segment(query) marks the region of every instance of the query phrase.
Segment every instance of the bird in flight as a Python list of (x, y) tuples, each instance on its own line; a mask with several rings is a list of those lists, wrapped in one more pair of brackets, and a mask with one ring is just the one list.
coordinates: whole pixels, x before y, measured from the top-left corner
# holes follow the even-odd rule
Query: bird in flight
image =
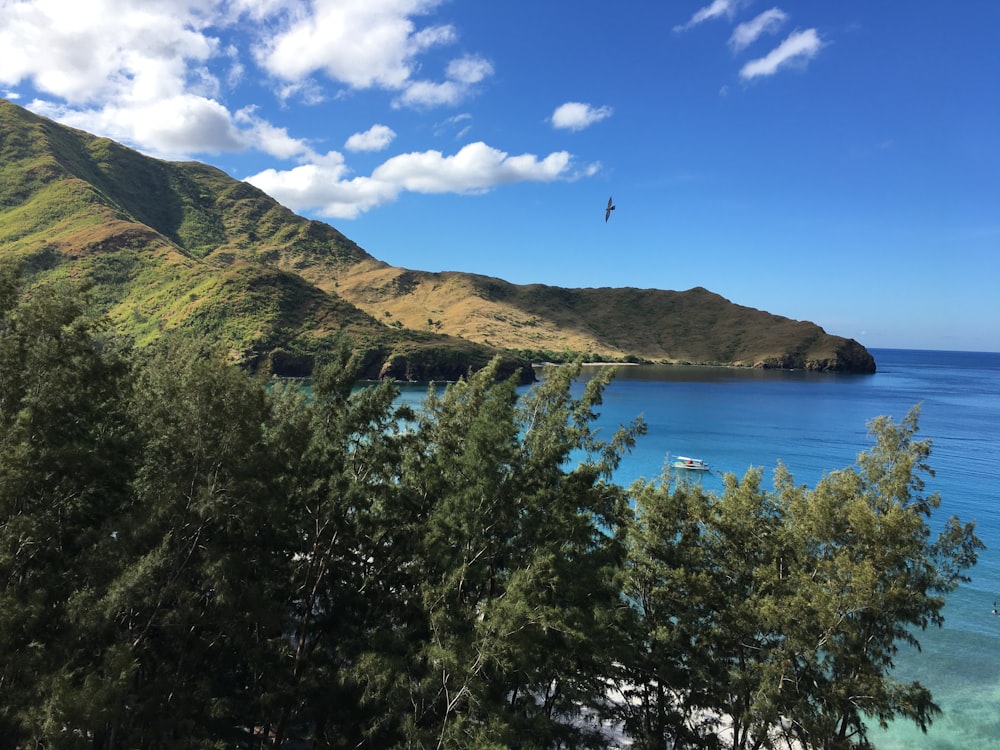
[(605, 221), (607, 222), (609, 218), (612, 211), (616, 209), (616, 207), (613, 203), (613, 197), (609, 197), (607, 205), (605, 212)]

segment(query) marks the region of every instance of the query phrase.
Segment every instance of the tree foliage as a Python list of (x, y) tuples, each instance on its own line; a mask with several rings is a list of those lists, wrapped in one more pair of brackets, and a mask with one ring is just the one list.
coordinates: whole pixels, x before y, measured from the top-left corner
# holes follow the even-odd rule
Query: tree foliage
[(891, 673), (899, 646), (917, 645), (920, 629), (941, 624), (945, 598), (965, 577), (981, 546), (971, 525), (951, 519), (932, 534), (931, 519), (941, 499), (925, 492), (930, 444), (917, 439), (917, 410), (898, 424), (881, 417), (870, 423), (874, 444), (852, 467), (830, 473), (810, 490), (779, 466), (773, 491), (762, 487), (762, 471), (727, 477), (721, 495), (666, 476), (625, 489), (612, 480), (621, 459), (645, 429), (640, 419), (605, 438), (594, 427), (610, 372), (578, 386), (578, 367), (557, 368), (527, 393), (492, 366), (428, 395), (419, 411), (400, 405), (391, 383), (358, 387), (362, 359), (343, 349), (318, 371), (308, 391), (233, 369), (221, 351), (169, 340), (139, 352), (107, 333), (79, 290), (21, 293), (16, 274), (0, 269), (0, 732), (9, 746), (37, 748), (221, 748), (226, 747), (575, 748), (608, 746), (603, 721), (615, 721), (640, 748), (868, 747), (867, 726), (902, 716), (926, 728), (937, 711), (927, 687), (897, 681)]
[(666, 481), (635, 486), (636, 512), (629, 539), (630, 552), (626, 590), (638, 618), (633, 657), (621, 678), (627, 698), (618, 711), (642, 748), (711, 747), (756, 748), (870, 748), (868, 725), (909, 718), (924, 731), (939, 711), (925, 685), (900, 682), (891, 674), (900, 645), (919, 648), (919, 631), (942, 623), (945, 596), (962, 583), (982, 546), (972, 526), (950, 517), (935, 537), (928, 521), (941, 498), (924, 493), (930, 442), (916, 439), (918, 407), (900, 423), (881, 416), (868, 424), (875, 446), (859, 455), (855, 466), (826, 474), (813, 490), (796, 484), (787, 468), (777, 467), (774, 492), (762, 489), (760, 470), (751, 470), (740, 480), (729, 474), (721, 496), (706, 494), (696, 485)]

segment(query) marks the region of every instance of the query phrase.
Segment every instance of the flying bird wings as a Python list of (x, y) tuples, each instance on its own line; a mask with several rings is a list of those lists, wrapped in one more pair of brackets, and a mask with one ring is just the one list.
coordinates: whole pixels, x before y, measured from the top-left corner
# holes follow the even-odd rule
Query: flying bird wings
[(605, 212), (605, 221), (607, 222), (609, 218), (612, 211), (616, 209), (616, 207), (613, 202), (613, 197), (609, 197), (607, 205)]

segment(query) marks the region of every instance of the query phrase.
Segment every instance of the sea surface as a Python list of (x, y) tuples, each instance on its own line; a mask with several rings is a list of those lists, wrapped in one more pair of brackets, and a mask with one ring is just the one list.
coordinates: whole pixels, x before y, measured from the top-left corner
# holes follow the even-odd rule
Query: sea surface
[[(871, 447), (866, 425), (874, 416), (889, 415), (898, 423), (914, 405), (921, 407), (918, 438), (932, 439), (931, 465), (936, 476), (927, 478), (927, 492), (939, 491), (943, 501), (934, 518), (939, 523), (952, 514), (976, 522), (976, 532), (987, 546), (971, 572), (972, 580), (948, 598), (944, 626), (919, 633), (920, 653), (903, 646), (897, 660), (896, 676), (925, 684), (942, 710), (925, 736), (913, 724), (897, 723), (885, 731), (875, 728), (871, 736), (878, 750), (1000, 748), (1000, 617), (992, 615), (995, 600), (1000, 600), (1000, 353), (989, 353), (872, 349), (879, 371), (871, 376), (688, 366), (621, 366), (605, 395), (598, 424), (610, 433), (642, 414), (649, 431), (622, 463), (615, 480), (626, 486), (638, 477), (659, 477), (668, 454), (703, 458), (714, 470), (701, 480), (706, 488), (722, 489), (721, 472), (743, 474), (749, 466), (762, 467), (769, 474), (779, 460), (789, 468), (798, 484), (814, 486), (824, 473), (852, 465), (858, 453)], [(406, 387), (404, 398), (418, 400), (427, 389)]]

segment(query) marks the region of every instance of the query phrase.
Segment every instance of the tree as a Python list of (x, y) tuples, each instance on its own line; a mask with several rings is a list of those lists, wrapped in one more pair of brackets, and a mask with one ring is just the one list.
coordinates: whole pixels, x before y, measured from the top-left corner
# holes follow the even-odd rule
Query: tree
[(297, 446), (288, 453), (285, 471), (288, 487), (282, 510), (295, 532), (289, 554), (284, 605), (292, 646), (280, 684), (282, 709), (275, 719), (273, 744), (277, 747), (292, 731), (309, 733), (318, 747), (353, 747), (364, 741), (387, 747), (395, 740), (400, 712), (388, 690), (366, 667), (374, 659), (397, 665), (398, 650), (409, 648), (414, 625), (414, 533), (421, 519), (408, 498), (400, 476), (403, 445), (413, 437), (401, 428), (413, 418), (408, 408), (393, 404), (399, 392), (390, 382), (356, 389), (361, 360), (342, 348), (336, 359), (318, 369), (313, 379), (309, 403), (303, 410), (295, 393), (282, 396), (283, 410), (288, 415), (292, 439), (277, 442)]
[[(281, 476), (264, 432), (271, 413), (265, 384), (226, 364), (219, 352), (170, 341), (136, 359), (129, 413), (140, 434), (130, 501), (117, 516), (114, 542), (121, 560), (115, 576), (104, 588), (87, 593), (85, 627), (105, 644), (106, 659), (91, 673), (91, 682), (116, 695), (117, 703), (105, 722), (106, 746), (168, 747), (181, 743), (192, 747), (245, 738), (268, 709), (268, 682), (280, 661), (285, 632), (284, 591), (277, 575), (285, 566), (290, 531), (284, 524), (276, 478)], [(89, 727), (101, 726), (93, 715)]]
[(868, 424), (875, 445), (860, 455), (855, 467), (825, 476), (811, 493), (794, 487), (788, 474), (779, 475), (778, 487), (789, 517), (790, 532), (799, 555), (787, 608), (789, 612), (784, 658), (788, 669), (783, 702), (790, 735), (806, 746), (820, 748), (871, 747), (866, 722), (873, 720), (883, 726), (896, 717), (913, 720), (924, 732), (938, 710), (928, 689), (917, 682), (901, 683), (891, 675), (900, 644), (919, 649), (918, 631), (943, 623), (945, 596), (968, 578), (964, 572), (974, 565), (983, 543), (975, 536), (973, 523), (962, 524), (955, 516), (947, 519), (936, 536), (928, 520), (940, 504), (939, 494), (925, 495), (925, 475), (933, 475), (927, 462), (931, 447), (929, 440), (916, 440), (919, 411), (917, 406), (898, 424), (884, 416)]
[(128, 347), (105, 332), (102, 322), (87, 313), (85, 294), (75, 288), (34, 289), (29, 299), (22, 300), (16, 271), (0, 270), (0, 654), (4, 655), (0, 669), (0, 731), (9, 742), (59, 731), (62, 717), (84, 711), (107, 711), (104, 693), (88, 690), (85, 683), (96, 659), (93, 642), (80, 637), (78, 625), (86, 592), (103, 589), (113, 574), (115, 517), (127, 503), (135, 449), (135, 428), (128, 415)]
[(628, 646), (615, 677), (621, 699), (611, 714), (622, 723), (636, 747), (645, 750), (671, 750), (700, 745), (703, 737), (711, 728), (713, 719), (705, 714), (704, 707), (713, 705), (714, 665), (710, 659), (705, 636), (715, 630), (719, 596), (709, 554), (703, 539), (711, 497), (699, 485), (690, 481), (675, 482), (668, 474), (657, 481), (638, 481), (629, 492), (634, 501), (634, 513), (628, 526), (627, 555), (622, 593), (632, 615), (625, 626), (622, 639)]
[(518, 399), (514, 379), (497, 383), (495, 364), (446, 389), (443, 395), (429, 397), (404, 467), (403, 480), (427, 512), (416, 568), (421, 574), (421, 616), (426, 635), (408, 661), (406, 683), (411, 714), (405, 730), (408, 743), (443, 747), (543, 747), (584, 746), (588, 732), (576, 722), (581, 707), (602, 703), (613, 652), (612, 622), (618, 601), (618, 573), (623, 555), (620, 536), (625, 493), (608, 481), (621, 455), (642, 427), (619, 431), (609, 442), (598, 441), (591, 425), (607, 376), (591, 381), (580, 398), (570, 396), (578, 368), (559, 368), (528, 394)]
[[(941, 498), (924, 493), (930, 442), (915, 440), (919, 410), (915, 409), (898, 425), (883, 416), (869, 423), (875, 446), (860, 455), (855, 466), (825, 475), (813, 490), (797, 485), (783, 465), (776, 471), (774, 493), (762, 490), (760, 470), (750, 470), (741, 481), (728, 474), (721, 496), (706, 495), (690, 487), (639, 485), (631, 537), (626, 594), (637, 616), (638, 632), (630, 640), (634, 647), (625, 671), (627, 696), (638, 701), (620, 710), (642, 747), (667, 747), (672, 742), (709, 747), (758, 748), (871, 748), (866, 722), (908, 717), (925, 731), (937, 709), (924, 685), (896, 681), (892, 672), (900, 644), (919, 648), (917, 630), (942, 623), (945, 598), (963, 580), (982, 546), (972, 525), (949, 518), (935, 537), (929, 521)], [(698, 715), (723, 718), (724, 723), (690, 721)]]
[[(315, 747), (561, 748), (602, 746), (596, 721), (609, 713), (622, 722), (639, 748), (870, 748), (867, 724), (906, 717), (925, 729), (938, 710), (924, 685), (899, 682), (892, 673), (899, 647), (919, 647), (919, 630), (942, 623), (945, 599), (964, 580), (982, 546), (971, 524), (933, 519), (941, 498), (924, 490), (931, 443), (916, 439), (919, 409), (897, 424), (882, 416), (870, 424), (874, 445), (851, 467), (825, 475), (811, 490), (779, 465), (773, 490), (764, 490), (760, 469), (726, 477), (720, 495), (668, 476), (624, 490), (612, 480), (621, 458), (643, 431), (641, 419), (601, 440), (594, 424), (610, 371), (579, 386), (580, 367), (557, 367), (527, 393), (498, 378), (498, 363), (429, 396), (419, 414), (398, 405), (392, 384), (358, 388), (359, 358), (345, 350), (317, 371), (310, 394), (238, 371), (217, 350), (170, 340), (140, 353), (108, 333), (78, 289), (35, 289), (23, 296), (15, 273), (0, 268), (0, 726), (8, 744), (45, 748), (281, 747), (308, 741)], [(626, 700), (607, 701), (612, 684)]]

